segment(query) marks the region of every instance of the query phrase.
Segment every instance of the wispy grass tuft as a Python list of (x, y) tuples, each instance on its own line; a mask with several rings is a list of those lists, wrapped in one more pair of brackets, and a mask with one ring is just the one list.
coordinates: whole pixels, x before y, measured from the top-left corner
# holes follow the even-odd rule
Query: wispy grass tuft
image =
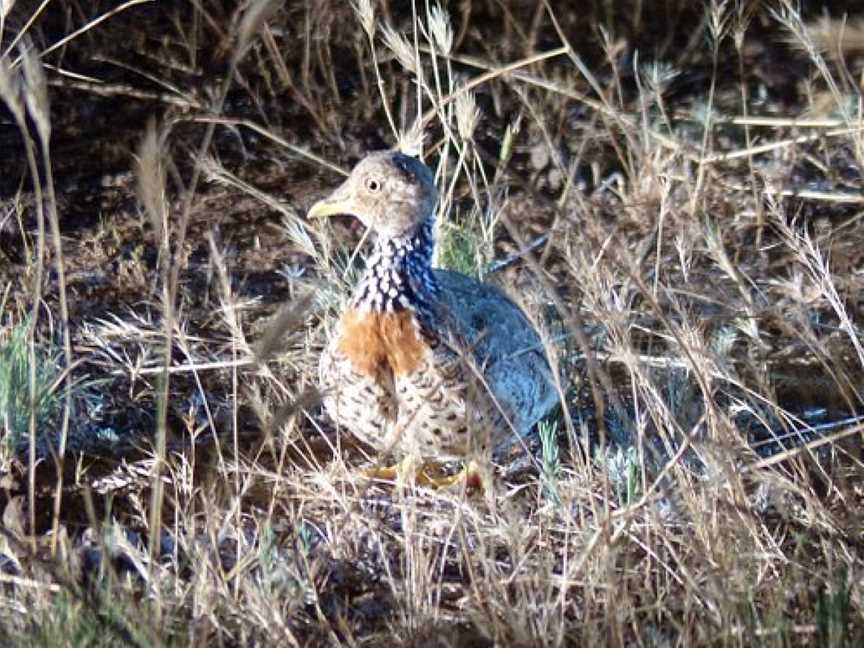
[[(103, 608), (97, 610), (66, 592), (61, 590), (49, 603), (35, 612), (33, 623), (26, 633), (14, 638), (29, 646), (41, 648), (51, 648), (57, 646), (85, 646), (97, 648), (109, 648), (120, 645), (133, 646), (141, 646), (148, 645), (146, 639), (120, 630), (113, 624), (123, 619), (123, 627), (133, 628), (129, 625), (132, 604), (129, 600), (125, 606), (118, 599), (106, 600)], [(171, 640), (169, 633), (165, 631), (162, 641), (165, 646), (182, 645), (179, 639)]]

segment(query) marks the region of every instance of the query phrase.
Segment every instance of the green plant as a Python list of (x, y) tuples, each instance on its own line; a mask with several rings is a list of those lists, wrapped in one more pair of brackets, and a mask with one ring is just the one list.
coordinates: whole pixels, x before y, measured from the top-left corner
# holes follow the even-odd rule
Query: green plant
[(554, 420), (543, 420), (538, 425), (539, 434), (541, 442), (542, 456), (542, 481), (544, 495), (558, 506), (561, 502), (558, 484), (561, 476), (561, 464), (558, 443), (558, 422)]
[(27, 332), (28, 326), (26, 322), (11, 327), (4, 337), (0, 330), (0, 433), (6, 447), (14, 449), (20, 448), (26, 439), (29, 431), (31, 411), (35, 411), (36, 427), (40, 430), (57, 412), (59, 400), (51, 389), (57, 377), (56, 364), (51, 361), (50, 354), (37, 349), (35, 356), (36, 360), (35, 375), (35, 392), (31, 401), (29, 381), (31, 359), (28, 348)]
[(610, 481), (615, 489), (618, 501), (623, 505), (627, 505), (636, 501), (640, 494), (640, 469), (639, 454), (635, 445), (625, 448), (610, 449), (606, 459), (607, 470)]
[(829, 646), (839, 646), (846, 645), (849, 630), (851, 605), (850, 596), (850, 587), (848, 581), (848, 574), (845, 567), (841, 567), (833, 580), (832, 586), (819, 593), (816, 608), (817, 635), (820, 639), (820, 645)]
[(480, 238), (465, 225), (448, 224), (442, 233), (441, 248), (441, 266), (473, 277), (478, 277), (478, 261), (481, 257), (479, 248)]
[(34, 623), (26, 640), (31, 646), (85, 646), (104, 647), (120, 645), (119, 638), (105, 633), (105, 625), (93, 611), (62, 591), (53, 601), (51, 605), (42, 611), (40, 618)]

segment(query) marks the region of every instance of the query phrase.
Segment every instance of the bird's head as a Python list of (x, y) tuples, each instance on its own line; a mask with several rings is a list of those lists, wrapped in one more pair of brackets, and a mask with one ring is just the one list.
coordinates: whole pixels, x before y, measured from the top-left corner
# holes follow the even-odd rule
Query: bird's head
[(337, 214), (352, 214), (381, 238), (396, 238), (413, 236), (434, 213), (438, 201), (432, 173), (424, 163), (417, 159), (398, 152), (386, 151), (370, 154), (358, 163), (345, 181), (329, 196), (314, 204), (307, 214), (310, 219)]

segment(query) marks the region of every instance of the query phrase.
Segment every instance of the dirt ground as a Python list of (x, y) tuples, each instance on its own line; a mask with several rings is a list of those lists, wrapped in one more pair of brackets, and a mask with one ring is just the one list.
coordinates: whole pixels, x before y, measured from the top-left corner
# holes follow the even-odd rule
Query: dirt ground
[[(680, 429), (695, 428), (712, 411), (751, 444), (757, 463), (818, 437), (812, 426), (832, 426), (860, 415), (864, 368), (842, 320), (826, 301), (814, 298), (805, 336), (797, 308), (786, 233), (759, 220), (777, 204), (793, 229), (813, 236), (830, 262), (836, 293), (856, 328), (864, 315), (861, 150), (828, 134), (765, 155), (730, 157), (705, 170), (694, 160), (813, 133), (790, 119), (837, 119), (833, 96), (810, 52), (792, 44), (769, 2), (736, 2), (727, 16), (749, 16), (740, 49), (730, 26), (714, 52), (709, 36), (711, 13), (702, 2), (576, 2), (447, 2), (453, 26), (452, 81), (458, 86), (501, 66), (570, 44), (572, 51), (494, 76), (473, 88), (481, 120), (471, 140), (475, 178), (483, 169), (503, 218), (477, 267), (512, 260), (488, 279), (521, 292), (557, 340), (571, 430), (580, 429), (585, 443), (562, 433), (559, 443), (566, 470), (577, 472), (598, 445), (633, 446), (640, 411), (634, 371), (614, 361), (615, 335), (603, 318), (626, 317), (594, 299), (572, 250), (580, 244), (596, 261), (608, 247), (623, 254), (607, 262), (620, 276), (596, 295), (633, 291), (626, 308), (631, 349), (649, 359), (674, 347), (671, 320), (688, 322), (710, 343), (722, 346), (726, 330), (758, 321), (758, 336), (734, 338), (727, 351), (738, 381), (732, 388), (699, 385), (672, 371), (663, 389), (681, 391)], [(271, 16), (231, 73), (243, 13), (232, 3), (100, 2), (52, 2), (34, 19), (25, 45), (41, 54), (50, 95), (51, 161), (59, 220), (76, 380), (86, 386), (73, 411), (60, 521), (78, 551), (97, 520), (114, 518), (144, 546), (152, 487), (149, 459), (158, 427), (166, 266), (179, 268), (172, 364), (226, 363), (218, 368), (172, 373), (166, 416), (167, 447), (173, 471), (197, 460), (196, 486), (222, 497), (244, 461), (299, 475), (361, 466), (369, 451), (335, 429), (315, 406), (294, 421), (289, 443), (274, 442), (267, 422), (315, 384), (314, 359), (333, 309), (319, 302), (285, 338), (283, 353), (267, 366), (242, 365), (278, 310), (309, 291), (329, 296), (331, 275), (321, 269), (318, 238), (305, 246), (296, 230), (309, 206), (341, 178), (323, 160), (346, 171), (366, 152), (395, 145), (378, 89), (368, 41), (349, 2), (286, 2)], [(339, 507), (293, 485), (277, 497), (271, 490), (278, 478), (262, 471), (244, 492), (243, 523), (235, 534), (260, 537), (255, 510), (274, 517), (281, 550), (314, 562), (315, 595), (282, 618), (288, 633), (243, 630), (244, 604), (222, 606), (203, 635), (224, 645), (281, 643), (289, 633), (305, 645), (352, 640), (377, 645), (408, 627), (420, 645), (516, 645), (529, 638), (486, 631), (522, 594), (487, 590), (466, 560), (442, 561), (433, 626), (416, 625), (391, 581), (412, 582), (404, 560), (387, 561), (359, 523), (346, 523), (344, 546), (318, 533), (302, 553), (292, 515), (320, 530)], [(33, 181), (25, 160), (25, 141), (9, 110), (0, 111), (0, 327), (23, 321), (33, 305), (38, 225)], [(604, 643), (603, 628), (628, 628), (609, 643), (648, 645), (705, 645), (725, 622), (711, 605), (692, 613), (685, 594), (661, 614), (638, 610), (664, 587), (645, 586), (624, 623), (593, 608), (562, 607), (559, 642)], [(135, 159), (149, 123), (164, 141), (171, 257), (140, 204)], [(406, 130), (416, 115), (416, 76), (381, 45), (378, 61), (396, 124)], [(60, 357), (59, 287), (50, 233), (46, 241), (38, 340)], [(48, 443), (38, 470), (35, 517), (40, 560), (47, 560), (57, 481)], [(851, 500), (813, 544), (835, 538), (851, 553), (849, 578), (863, 574), (859, 517)], [(9, 460), (0, 502), (5, 520), (27, 527), (27, 459)], [(398, 538), (405, 524), (389, 490), (375, 491), (351, 512), (375, 521), (366, 525)], [(780, 604), (753, 584), (758, 609), (781, 609), (791, 627), (800, 608), (814, 632), (790, 635), (793, 643), (819, 642), (816, 594)], [(826, 55), (860, 114), (863, 47), (850, 49), (842, 66)], [(463, 176), (454, 185), (451, 214), (456, 226), (473, 228), (476, 186)], [(811, 25), (822, 15), (861, 21), (858, 2), (806, 3), (801, 19)], [(376, 3), (377, 17), (413, 38), (411, 2)], [(826, 496), (858, 471), (860, 449), (850, 445), (850, 471), (828, 472), (805, 487)], [(17, 1), (2, 26), (4, 52), (40, 3)], [(651, 64), (661, 78), (663, 104), (649, 107), (659, 126), (640, 124)], [(585, 351), (568, 331), (577, 321), (599, 356), (606, 383), (591, 372)], [(350, 251), (363, 233), (347, 218), (332, 228), (336, 248)], [(810, 425), (792, 442), (777, 441), (779, 410)], [(436, 117), (426, 130), (426, 154), (435, 159), (450, 135)], [(515, 491), (533, 483), (538, 470), (523, 463), (505, 473)], [(204, 169), (191, 203), (181, 250), (177, 248), (187, 193), (196, 165)], [(175, 491), (164, 510), (166, 528), (175, 528), (188, 503)], [(659, 276), (670, 292), (636, 290), (628, 259), (649, 285)], [(217, 541), (226, 572), (243, 563), (238, 549)], [(756, 394), (771, 405), (770, 425), (743, 404)], [(58, 571), (40, 564), (15, 572), (56, 583)], [(177, 628), (197, 616), (183, 600), (168, 614)], [(743, 114), (778, 120), (746, 129), (733, 120)], [(536, 528), (540, 504), (513, 500)], [(829, 568), (801, 548), (802, 572)], [(710, 105), (714, 120), (707, 149), (701, 117)], [(670, 240), (655, 264), (656, 234), (665, 227)], [(862, 626), (860, 599), (848, 611), (849, 628)], [(600, 493), (599, 483), (572, 477), (571, 487)], [(239, 459), (234, 473), (215, 468), (232, 452)], [(749, 641), (755, 626), (714, 642)], [(64, 44), (56, 45), (98, 16), (106, 19)], [(678, 241), (706, 237), (686, 253), (674, 248)], [(704, 186), (697, 209), (687, 186)], [(700, 589), (676, 575), (674, 590)], [(536, 542), (566, 545), (537, 530)], [(434, 503), (417, 505), (431, 517), (441, 513)], [(198, 152), (214, 122), (212, 141), (202, 157)], [(697, 554), (685, 549), (676, 564), (683, 566)], [(214, 109), (230, 74), (224, 105)], [(568, 561), (555, 552), (555, 571)], [(730, 447), (714, 438), (719, 455)], [(683, 626), (671, 629), (677, 609)]]

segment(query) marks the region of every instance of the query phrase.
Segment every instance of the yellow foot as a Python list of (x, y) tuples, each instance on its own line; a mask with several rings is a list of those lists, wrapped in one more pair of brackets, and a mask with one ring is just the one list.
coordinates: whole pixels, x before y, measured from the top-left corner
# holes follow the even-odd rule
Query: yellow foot
[(402, 461), (392, 466), (379, 466), (365, 471), (366, 478), (377, 480), (394, 481), (398, 483), (406, 483), (412, 479), (418, 473), (422, 466), (418, 469), (417, 461), (412, 457), (406, 456)]
[(436, 477), (427, 470), (427, 463), (418, 461), (412, 457), (407, 457), (394, 466), (372, 468), (365, 473), (369, 479), (375, 479), (393, 481), (399, 484), (412, 482), (420, 486), (440, 489), (458, 486), (464, 483), (467, 489), (478, 489), (482, 492), (492, 492), (491, 476), (472, 460), (458, 472), (453, 475)]
[(364, 475), (371, 480), (375, 480), (396, 481), (400, 473), (399, 469), (401, 464), (397, 464), (392, 466), (380, 466), (370, 469), (364, 471)]

